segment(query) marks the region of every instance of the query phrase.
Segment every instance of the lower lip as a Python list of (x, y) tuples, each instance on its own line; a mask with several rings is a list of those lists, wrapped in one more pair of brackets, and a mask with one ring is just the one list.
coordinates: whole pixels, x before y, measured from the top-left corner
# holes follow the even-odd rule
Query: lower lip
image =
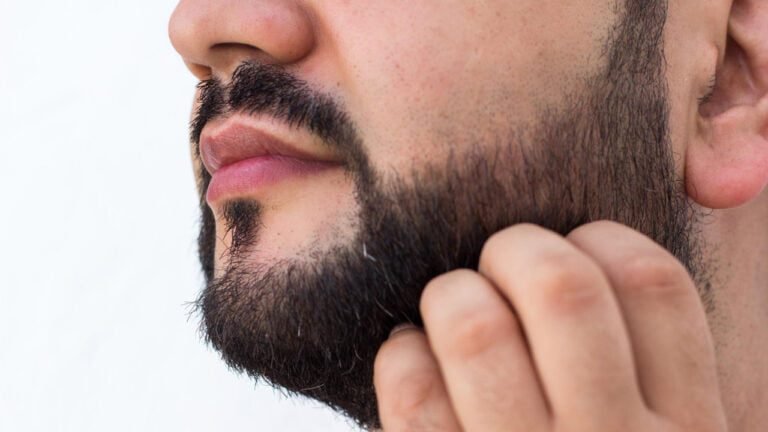
[(210, 204), (225, 198), (255, 194), (269, 186), (288, 179), (309, 176), (330, 169), (341, 166), (336, 163), (303, 160), (290, 157), (269, 155), (245, 159), (218, 169), (213, 175), (206, 194), (206, 199)]

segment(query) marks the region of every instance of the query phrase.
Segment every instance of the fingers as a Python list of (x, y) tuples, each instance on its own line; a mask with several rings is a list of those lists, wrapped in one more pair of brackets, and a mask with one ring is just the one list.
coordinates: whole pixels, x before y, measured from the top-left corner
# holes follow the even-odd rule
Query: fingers
[(705, 314), (693, 282), (683, 266), (668, 252), (640, 233), (612, 222), (597, 222), (580, 227), (565, 238), (534, 225), (517, 225), (495, 234), (485, 245), (480, 258), (479, 272), (456, 270), (432, 280), (423, 292), (420, 306), (426, 332), (408, 330), (389, 339), (377, 355), (374, 377), (384, 431), (504, 431), (515, 430), (538, 431), (567, 427), (576, 430), (624, 430), (633, 423), (638, 430), (654, 430), (674, 424), (686, 430), (725, 430), (725, 421), (719, 395), (715, 356)]
[(382, 346), (377, 355), (374, 366), (374, 383), (376, 391), (380, 418), (385, 432), (458, 432), (462, 430), (454, 414), (436, 361), (430, 350), (426, 337), (422, 331), (415, 329), (409, 329), (396, 332)]
[[(518, 313), (530, 345), (530, 349), (555, 417), (586, 426), (597, 424), (606, 425), (612, 422), (620, 423), (623, 418), (610, 418), (614, 412), (631, 412), (636, 406), (638, 413), (643, 405), (638, 385), (628, 336), (618, 305), (608, 281), (596, 264), (586, 255), (557, 234), (533, 225), (517, 225), (495, 234), (486, 244), (480, 259), (480, 273), (490, 279), (505, 295)], [(621, 411), (611, 408), (620, 407)]]
[(694, 285), (684, 267), (670, 253), (643, 235), (618, 224), (610, 222), (598, 222), (578, 228), (568, 236), (568, 240), (589, 255), (601, 266), (616, 292), (630, 336), (642, 391), (649, 408), (666, 417), (684, 421), (687, 425), (693, 420), (706, 418), (707, 414), (720, 412), (714, 351), (710, 339), (705, 313)]
[(517, 319), (506, 301), (490, 282), (474, 271), (458, 270), (440, 276), (429, 283), (422, 294), (420, 306), (430, 344), (437, 357), (457, 415), (465, 430), (491, 432), (498, 431), (541, 431), (549, 424), (548, 408)]

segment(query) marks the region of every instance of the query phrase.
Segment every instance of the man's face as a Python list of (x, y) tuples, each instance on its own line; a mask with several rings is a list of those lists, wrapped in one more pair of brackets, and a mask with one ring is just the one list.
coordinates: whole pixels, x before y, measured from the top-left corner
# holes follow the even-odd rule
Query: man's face
[[(644, 232), (668, 248), (695, 273), (700, 268), (693, 228), (696, 222), (678, 186), (669, 128), (670, 104), (663, 72), (662, 37), (666, 8), (665, 2), (549, 1), (504, 1), (270, 2), (225, 1), (216, 3), (182, 0), (171, 23), (174, 43), (202, 80), (192, 134), (203, 216), (199, 248), (208, 283), (199, 301), (205, 334), (232, 366), (289, 390), (321, 400), (367, 426), (378, 424), (371, 369), (377, 348), (394, 325), (407, 320), (419, 324), (418, 302), (421, 290), (432, 277), (459, 267), (475, 268), (484, 241), (495, 232), (515, 223), (532, 222), (563, 233), (595, 219), (614, 219)], [(311, 162), (290, 160), (299, 153)], [(706, 282), (698, 274), (703, 294)]]
[[(311, 31), (315, 49), (304, 58), (285, 65), (288, 72), (307, 83), (314, 91), (336, 98), (355, 125), (373, 170), (385, 176), (400, 175), (431, 162), (444, 161), (450, 152), (460, 152), (477, 145), (492, 148), (519, 126), (536, 124), (542, 110), (562, 105), (567, 97), (583, 90), (585, 80), (599, 72), (608, 60), (603, 49), (620, 14), (615, 1), (456, 1), (444, 2), (325, 2), (298, 11), (288, 2), (217, 1), (215, 9), (233, 9), (257, 23), (266, 20), (289, 20), (283, 15), (310, 14), (305, 19), (320, 28), (310, 30), (278, 29), (274, 32), (295, 32), (280, 38), (306, 39)], [(339, 168), (297, 181), (286, 181), (250, 194), (266, 207), (258, 250), (261, 260), (295, 258), (299, 252), (331, 241), (351, 238), (350, 219), (354, 220), (353, 185)], [(280, 130), (274, 133), (307, 151), (332, 159), (335, 155), (307, 133)], [(227, 82), (240, 62), (249, 58), (275, 63), (265, 52), (225, 60), (211, 73)], [(210, 13), (199, 2), (186, 0), (180, 3), (175, 20), (189, 19), (185, 15)], [(268, 116), (249, 119), (270, 131), (280, 128), (271, 124)], [(278, 43), (270, 33), (261, 44)], [(224, 201), (211, 203), (215, 212)], [(301, 41), (281, 42), (296, 45), (299, 50)], [(278, 26), (279, 22), (263, 24)]]

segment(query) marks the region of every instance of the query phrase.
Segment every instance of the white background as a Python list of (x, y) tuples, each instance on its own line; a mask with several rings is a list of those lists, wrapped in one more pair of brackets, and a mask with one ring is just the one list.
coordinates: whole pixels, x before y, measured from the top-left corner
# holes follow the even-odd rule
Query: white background
[(116, 1), (112, 0), (0, 0), (0, 431), (351, 431), (351, 425), (319, 404), (284, 397), (231, 372), (199, 338), (196, 318), (189, 318), (186, 303), (195, 299), (201, 285), (195, 249), (198, 216), (187, 146), (187, 120), (195, 82), (169, 44), (165, 25), (175, 4), (173, 0)]

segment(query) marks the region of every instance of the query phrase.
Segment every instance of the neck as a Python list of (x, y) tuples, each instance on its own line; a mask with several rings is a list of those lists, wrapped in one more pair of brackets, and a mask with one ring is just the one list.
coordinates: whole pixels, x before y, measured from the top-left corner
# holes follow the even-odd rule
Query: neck
[(729, 418), (730, 430), (741, 432), (762, 431), (768, 428), (768, 375), (768, 313), (768, 189), (761, 197), (740, 208), (714, 211), (704, 222), (703, 235), (709, 247), (705, 253), (712, 258), (712, 291), (714, 308), (709, 314), (709, 320), (717, 352), (722, 397)]

